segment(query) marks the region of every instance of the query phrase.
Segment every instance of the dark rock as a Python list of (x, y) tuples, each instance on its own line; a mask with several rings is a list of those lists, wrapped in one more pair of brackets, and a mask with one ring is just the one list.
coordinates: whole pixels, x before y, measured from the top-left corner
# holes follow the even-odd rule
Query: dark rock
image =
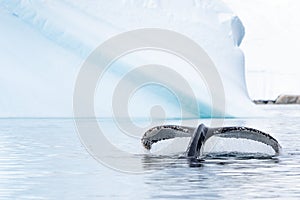
[(273, 100), (254, 100), (253, 102), (256, 104), (273, 104), (276, 102)]
[(276, 99), (275, 103), (278, 104), (300, 104), (300, 95), (281, 95)]

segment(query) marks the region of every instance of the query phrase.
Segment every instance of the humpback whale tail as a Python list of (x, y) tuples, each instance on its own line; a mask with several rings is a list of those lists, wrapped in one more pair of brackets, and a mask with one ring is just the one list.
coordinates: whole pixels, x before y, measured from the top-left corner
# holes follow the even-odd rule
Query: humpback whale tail
[(246, 139), (262, 143), (271, 147), (274, 151), (277, 156), (280, 151), (281, 147), (278, 142), (275, 138), (268, 134), (255, 129), (244, 127), (231, 127), (209, 128), (202, 124), (196, 128), (180, 126), (168, 125), (161, 126), (155, 127), (147, 131), (141, 139), (142, 143), (146, 149), (150, 150), (153, 144), (163, 140), (166, 140), (181, 137), (191, 137), (189, 144), (185, 153), (185, 156), (189, 158), (199, 158), (202, 154), (203, 148), (206, 141), (213, 136), (223, 138)]

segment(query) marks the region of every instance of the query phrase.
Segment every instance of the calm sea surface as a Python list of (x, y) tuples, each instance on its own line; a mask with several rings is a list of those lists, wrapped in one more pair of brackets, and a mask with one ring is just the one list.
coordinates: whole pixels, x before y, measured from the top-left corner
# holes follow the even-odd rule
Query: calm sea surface
[[(262, 106), (263, 109), (276, 114), (276, 117), (272, 117), (260, 119), (229, 119), (225, 121), (225, 125), (241, 125), (255, 128), (269, 133), (277, 139), (283, 148), (282, 154), (276, 157), (260, 159), (256, 158), (242, 159), (234, 157), (207, 158), (192, 168), (185, 159), (179, 159), (175, 156), (158, 156), (146, 154), (139, 155), (143, 168), (142, 173), (138, 174), (125, 173), (114, 170), (99, 163), (90, 156), (81, 143), (77, 134), (73, 119), (0, 119), (0, 199), (104, 199), (112, 198), (119, 199), (247, 199), (300, 199), (300, 106)], [(110, 141), (115, 139), (121, 148), (127, 148), (131, 151), (142, 148), (140, 142), (132, 142), (121, 137), (110, 137)], [(108, 129), (113, 126), (113, 121), (104, 120), (102, 124)]]

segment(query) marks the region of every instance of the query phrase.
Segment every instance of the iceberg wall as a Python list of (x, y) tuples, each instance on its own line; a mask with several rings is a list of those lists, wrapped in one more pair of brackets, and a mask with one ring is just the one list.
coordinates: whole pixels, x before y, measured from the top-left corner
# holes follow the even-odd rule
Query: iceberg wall
[[(68, 117), (73, 116), (73, 94), (76, 78), (84, 61), (95, 48), (111, 37), (127, 31), (144, 28), (157, 28), (171, 30), (189, 37), (203, 48), (214, 63), (220, 75), (224, 88), (226, 104), (225, 115), (229, 117), (242, 117), (256, 114), (254, 106), (249, 98), (245, 81), (244, 64), (244, 56), (239, 47), (244, 35), (244, 28), (240, 20), (225, 4), (218, 0), (167, 0), (163, 1), (155, 0), (113, 0), (109, 1), (81, 0), (45, 0), (41, 1), (19, 0), (0, 0), (0, 25), (1, 35), (0, 42), (4, 48), (0, 50), (1, 55), (0, 64), (0, 89), (2, 94), (0, 99), (1, 117)], [(121, 58), (113, 64), (99, 82), (95, 95), (95, 114), (100, 117), (108, 117), (113, 114), (111, 102), (118, 82), (129, 72), (133, 70), (138, 66), (148, 64), (162, 64), (170, 66), (189, 82), (195, 94), (201, 113), (193, 113), (194, 107), (188, 106), (188, 100), (182, 104), (171, 91), (157, 84), (145, 87), (135, 92), (130, 99), (122, 102), (128, 103), (127, 108), (132, 116), (143, 117), (151, 112), (151, 107), (158, 105), (164, 107), (167, 117), (176, 118), (182, 110), (189, 112), (191, 117), (211, 117), (211, 95), (204, 80), (195, 75), (189, 67), (177, 57), (162, 52), (150, 51), (138, 52)], [(130, 85), (135, 84), (135, 80), (129, 80), (126, 84)]]

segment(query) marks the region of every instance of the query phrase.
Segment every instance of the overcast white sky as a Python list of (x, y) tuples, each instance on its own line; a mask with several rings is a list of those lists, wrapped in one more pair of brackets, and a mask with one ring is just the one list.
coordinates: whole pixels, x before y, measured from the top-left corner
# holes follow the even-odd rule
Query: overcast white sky
[(241, 19), (246, 29), (246, 35), (241, 46), (245, 54), (246, 61), (247, 81), (249, 93), (252, 98), (258, 99), (275, 98), (281, 93), (294, 94), (300, 94), (300, 33), (300, 0), (224, 0)]

